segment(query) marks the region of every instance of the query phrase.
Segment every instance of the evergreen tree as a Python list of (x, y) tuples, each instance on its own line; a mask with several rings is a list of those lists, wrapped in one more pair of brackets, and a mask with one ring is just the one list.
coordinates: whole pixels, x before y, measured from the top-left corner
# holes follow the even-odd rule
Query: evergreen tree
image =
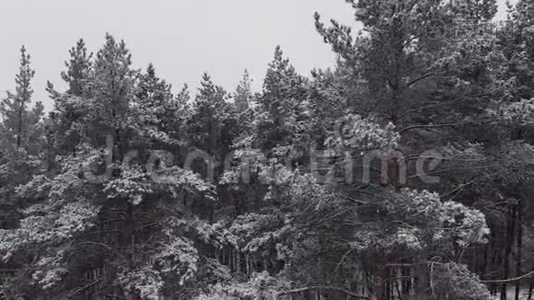
[(26, 48), (22, 45), (21, 52), (21, 57), (19, 71), (15, 79), (16, 84), (15, 93), (8, 92), (7, 98), (3, 100), (0, 106), (0, 113), (2, 117), (4, 130), (2, 134), (5, 145), (11, 145), (15, 148), (19, 149), (23, 149), (27, 151), (32, 151), (30, 143), (35, 140), (38, 128), (38, 124), (43, 113), (43, 105), (39, 102), (32, 108), (29, 107), (33, 91), (31, 85), (31, 81), (35, 74), (35, 71), (31, 69), (30, 60), (30, 55), (26, 53)]
[(21, 49), (21, 57), (19, 71), (15, 78), (16, 85), (15, 93), (8, 92), (7, 97), (0, 104), (0, 119), (3, 123), (0, 127), (0, 200), (1, 205), (0, 212), (3, 220), (0, 224), (0, 228), (10, 227), (14, 225), (18, 210), (22, 208), (26, 201), (20, 201), (14, 197), (16, 189), (19, 185), (27, 182), (35, 174), (40, 173), (42, 163), (41, 159), (42, 155), (41, 150), (43, 143), (43, 127), (41, 121), (43, 113), (43, 105), (38, 101), (33, 108), (30, 107), (32, 94), (31, 81), (35, 73), (31, 68), (30, 61), (30, 56), (26, 51), (24, 45)]
[(97, 52), (94, 64), (94, 74), (90, 84), (90, 93), (94, 102), (88, 117), (90, 126), (88, 134), (96, 145), (103, 146), (108, 135), (112, 137), (116, 146), (114, 157), (119, 160), (125, 153), (129, 137), (133, 134), (131, 131), (131, 120), (127, 118), (130, 113), (130, 103), (134, 97), (134, 84), (136, 76), (136, 72), (131, 69), (131, 55), (124, 41), (117, 42), (113, 36), (107, 34), (104, 46)]
[(171, 129), (176, 128), (175, 123), (179, 123), (176, 118), (180, 111), (180, 105), (178, 100), (175, 100), (171, 90), (171, 85), (167, 84), (166, 81), (157, 77), (154, 66), (150, 63), (145, 74), (139, 74), (135, 88), (135, 99), (132, 104), (132, 113), (139, 122), (135, 126), (137, 131), (142, 135), (151, 139), (160, 146), (178, 143), (178, 135)]
[(88, 52), (84, 39), (80, 39), (69, 51), (70, 58), (65, 64), (67, 70), (62, 72), (61, 75), (62, 79), (69, 85), (69, 87), (66, 93), (75, 96), (81, 96), (88, 92), (88, 82), (91, 78), (92, 62), (92, 58), (93, 54)]
[[(191, 95), (186, 85), (175, 96), (151, 63), (145, 71), (133, 70), (129, 49), (109, 35), (93, 60), (82, 39), (72, 48), (62, 77), (69, 86), (64, 93), (48, 87), (55, 106), (48, 119), (41, 120), (41, 105), (30, 109), (32, 69), (24, 47), (16, 90), (0, 105), (0, 299), (148, 299), (162, 296), (171, 299), (319, 299), (507, 299), (514, 284), (515, 299), (530, 299), (534, 295), (532, 226), (534, 185), (532, 162), (534, 156), (533, 1), (523, 0), (509, 9), (510, 17), (503, 27), (493, 23), (495, 0), (435, 0), (348, 0), (366, 33), (354, 34), (351, 28), (334, 21), (327, 27), (316, 14), (316, 28), (338, 57), (333, 69), (313, 70), (310, 80), (297, 72), (278, 46), (268, 68), (261, 93), (252, 95), (247, 71), (231, 96), (204, 73), (199, 90)], [(189, 171), (180, 165), (200, 153)], [(113, 147), (107, 147), (108, 137), (113, 137)]]
[(215, 156), (215, 158), (223, 158), (229, 150), (228, 146), (232, 139), (232, 127), (226, 122), (232, 119), (232, 112), (230, 104), (227, 102), (228, 98), (228, 94), (222, 87), (215, 85), (209, 75), (205, 73), (202, 78), (200, 88), (191, 108), (191, 113), (187, 122), (189, 132), (193, 146), (208, 153)]
[(54, 101), (54, 110), (49, 115), (49, 124), (48, 128), (49, 142), (55, 149), (55, 154), (72, 153), (76, 153), (77, 148), (84, 140), (87, 131), (84, 125), (84, 118), (88, 113), (90, 102), (88, 98), (90, 97), (90, 84), (92, 77), (92, 53), (89, 54), (83, 39), (80, 39), (69, 51), (69, 60), (65, 62), (66, 70), (60, 73), (62, 78), (69, 87), (65, 93), (61, 93), (55, 90), (53, 84), (48, 82), (47, 90), (50, 94), (50, 98)]
[(250, 76), (247, 69), (245, 69), (243, 77), (239, 83), (234, 94), (234, 101), (237, 111), (241, 113), (247, 110), (250, 106), (250, 104), (253, 98), (253, 94), (251, 90), (251, 81)]
[(286, 146), (297, 133), (301, 130), (299, 122), (301, 119), (306, 117), (307, 111), (306, 103), (307, 93), (304, 79), (298, 75), (288, 59), (283, 57), (283, 52), (280, 47), (276, 47), (273, 60), (269, 65), (263, 85), (263, 91), (257, 100), (258, 105), (256, 115), (255, 127), (257, 140), (256, 142), (262, 150), (269, 150), (277, 146)]

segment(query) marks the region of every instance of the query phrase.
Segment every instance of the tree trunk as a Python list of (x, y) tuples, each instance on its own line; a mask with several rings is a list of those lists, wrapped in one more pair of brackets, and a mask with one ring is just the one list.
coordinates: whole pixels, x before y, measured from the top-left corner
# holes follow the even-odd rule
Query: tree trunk
[[(507, 221), (507, 231), (506, 246), (503, 261), (503, 278), (508, 278), (510, 273), (510, 267), (509, 258), (512, 251), (512, 247), (514, 242), (515, 222), (515, 209), (509, 209)], [(507, 300), (507, 287), (508, 287), (507, 283), (503, 283), (501, 287), (501, 300)]]
[[(518, 203), (517, 210), (517, 247), (516, 270), (516, 275), (517, 277), (521, 276), (522, 270), (521, 266), (522, 260), (522, 237), (523, 233), (522, 226), (522, 208), (523, 210), (521, 198)], [(515, 290), (515, 300), (520, 300), (521, 281), (522, 280), (517, 280)]]
[(389, 275), (388, 268), (385, 264), (381, 264), (383, 265), (379, 266), (378, 273), (379, 277), (377, 286), (375, 289), (377, 293), (376, 296), (377, 300), (389, 300), (389, 289), (388, 282), (387, 280)]
[(527, 300), (532, 300), (533, 293), (534, 287), (534, 279), (531, 279), (530, 281), (528, 295)]

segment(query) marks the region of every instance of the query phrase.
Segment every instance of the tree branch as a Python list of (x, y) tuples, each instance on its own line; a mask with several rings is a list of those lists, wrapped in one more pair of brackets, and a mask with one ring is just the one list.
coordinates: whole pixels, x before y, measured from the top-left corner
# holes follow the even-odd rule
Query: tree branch
[(481, 280), (482, 283), (506, 283), (518, 281), (522, 279), (530, 277), (534, 275), (534, 271), (532, 271), (530, 272), (525, 274), (518, 277), (506, 279), (496, 280)]

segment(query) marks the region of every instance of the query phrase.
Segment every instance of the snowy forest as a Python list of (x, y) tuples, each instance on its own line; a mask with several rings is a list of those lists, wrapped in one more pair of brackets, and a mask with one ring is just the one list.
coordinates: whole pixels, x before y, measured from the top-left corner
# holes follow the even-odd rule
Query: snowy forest
[(49, 81), (47, 91), (54, 105), (49, 111), (33, 95), (31, 49), (21, 48), (19, 67), (12, 90), (0, 100), (0, 299), (130, 299), (365, 300), (434, 300), (534, 299), (534, 168), (534, 0), (521, 0), (509, 7), (506, 21), (495, 22), (496, 0), (347, 0), (347, 6), (364, 29), (359, 31), (315, 13), (316, 37), (328, 44), (337, 57), (335, 67), (299, 74), (279, 46), (275, 49), (259, 91), (254, 91), (247, 70), (235, 90), (227, 91), (206, 73), (200, 79), (199, 89), (176, 88), (159, 76), (155, 65), (135, 70), (127, 43), (107, 33), (99, 50), (91, 54), (82, 38), (65, 52), (62, 90)]

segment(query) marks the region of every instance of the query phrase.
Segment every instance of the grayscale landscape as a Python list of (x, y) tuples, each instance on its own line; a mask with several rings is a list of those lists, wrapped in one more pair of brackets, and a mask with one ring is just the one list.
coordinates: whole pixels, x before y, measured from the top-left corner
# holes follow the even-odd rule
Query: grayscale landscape
[(222, 300), (532, 300), (534, 292), (534, 0), (319, 0), (225, 1), (25, 0), (0, 3), (0, 92), (0, 300)]

